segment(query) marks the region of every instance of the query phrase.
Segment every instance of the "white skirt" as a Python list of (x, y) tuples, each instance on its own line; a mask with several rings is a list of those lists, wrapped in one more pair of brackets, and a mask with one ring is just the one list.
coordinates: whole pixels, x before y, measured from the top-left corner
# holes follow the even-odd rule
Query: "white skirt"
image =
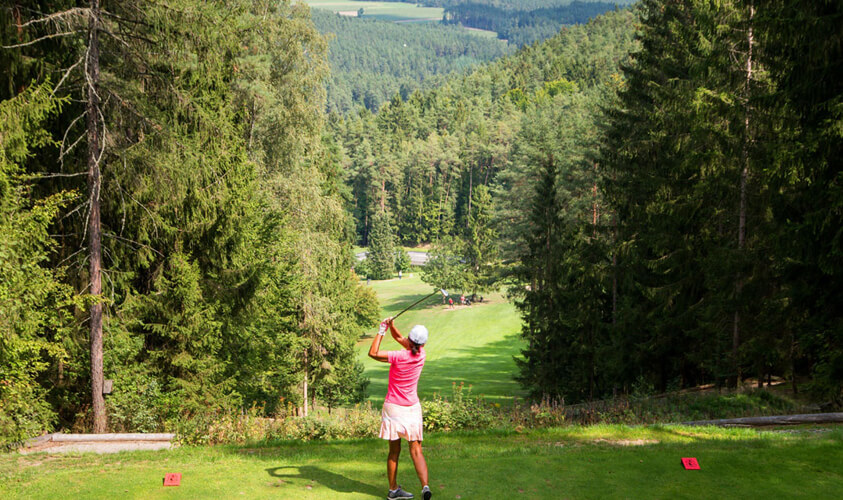
[(396, 440), (402, 437), (409, 441), (423, 441), (423, 422), (421, 405), (418, 402), (411, 406), (402, 406), (390, 403), (384, 403), (382, 414), (382, 421), (379, 436), (381, 438), (391, 440)]

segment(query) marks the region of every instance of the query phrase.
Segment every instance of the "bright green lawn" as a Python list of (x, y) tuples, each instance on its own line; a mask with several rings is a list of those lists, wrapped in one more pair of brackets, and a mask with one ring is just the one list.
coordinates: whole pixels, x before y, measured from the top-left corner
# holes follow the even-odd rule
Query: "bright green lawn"
[[(523, 432), (428, 434), (424, 445), (435, 499), (678, 498), (726, 499), (839, 498), (843, 488), (843, 432), (760, 433), (752, 430), (693, 429), (678, 427), (650, 427), (632, 428), (616, 426), (573, 427)], [(294, 443), (257, 447), (187, 447), (169, 451), (124, 453), (115, 455), (0, 455), (0, 499), (111, 499), (201, 499), (224, 498), (273, 499), (372, 499), (385, 497), (385, 443), (377, 439), (327, 443)], [(399, 467), (399, 482), (416, 495), (421, 491), (405, 448)], [(162, 488), (162, 477), (169, 472), (183, 473), (182, 487)], [(703, 470), (687, 472), (680, 467), (680, 457), (697, 457)]]
[(410, 21), (414, 20), (423, 21), (431, 20), (438, 21), (442, 19), (443, 13), (443, 8), (418, 7), (414, 4), (399, 2), (360, 1), (340, 0), (303, 0), (312, 7), (337, 12), (356, 12), (359, 8), (364, 8), (364, 18), (373, 18), (390, 21)]
[[(434, 297), (398, 318), (395, 324), (405, 337), (414, 324), (425, 324), (430, 334), (426, 347), (427, 357), (418, 392), (423, 399), (438, 393), (449, 396), (454, 382), (473, 386), (472, 394), (485, 396), (488, 401), (506, 403), (514, 396), (524, 395), (521, 388), (513, 378), (517, 371), (513, 356), (518, 355), (523, 344), (519, 336), (521, 322), (516, 308), (498, 293), (485, 296), (487, 301), (469, 306), (455, 306), (454, 310), (442, 305), (441, 296)], [(371, 285), (379, 295), (383, 317), (392, 315), (434, 290), (420, 280), (418, 272), (414, 272), (412, 278), (406, 277), (402, 280), (372, 281)], [(363, 360), (366, 376), (370, 378), (369, 395), (373, 403), (380, 405), (385, 397), (389, 365), (371, 360), (367, 354), (375, 328), (358, 344), (359, 357)], [(402, 348), (387, 334), (382, 344), (381, 350), (396, 350)]]

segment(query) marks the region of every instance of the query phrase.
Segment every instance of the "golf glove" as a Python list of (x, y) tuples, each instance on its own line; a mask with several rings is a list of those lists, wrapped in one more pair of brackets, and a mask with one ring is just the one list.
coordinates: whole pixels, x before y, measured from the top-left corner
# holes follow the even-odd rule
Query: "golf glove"
[(378, 335), (383, 336), (384, 336), (387, 329), (387, 324), (386, 320), (385, 320), (381, 322), (379, 326)]

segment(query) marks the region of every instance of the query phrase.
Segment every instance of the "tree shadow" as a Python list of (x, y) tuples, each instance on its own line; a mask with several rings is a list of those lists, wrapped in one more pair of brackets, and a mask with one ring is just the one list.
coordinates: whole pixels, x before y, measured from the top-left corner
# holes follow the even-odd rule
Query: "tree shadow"
[[(286, 466), (274, 467), (265, 469), (271, 477), (281, 479), (298, 479), (311, 482), (316, 482), (337, 492), (344, 493), (352, 493), (382, 497), (384, 496), (382, 488), (376, 487), (315, 466), (307, 465), (299, 466)], [(298, 473), (284, 473), (287, 469), (298, 471)]]
[[(383, 311), (388, 315), (392, 315), (402, 310), (416, 301), (428, 295), (425, 293), (412, 293), (391, 297), (388, 303), (381, 304)], [(442, 307), (446, 305), (442, 300), (442, 295), (435, 295), (415, 306), (412, 310), (434, 309), (438, 307)]]

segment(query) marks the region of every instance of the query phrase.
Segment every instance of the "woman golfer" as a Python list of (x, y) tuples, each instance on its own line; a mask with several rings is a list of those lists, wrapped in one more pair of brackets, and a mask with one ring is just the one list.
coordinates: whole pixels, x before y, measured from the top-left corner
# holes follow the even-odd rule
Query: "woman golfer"
[[(421, 325), (414, 326), (410, 332), (408, 338), (404, 338), (394, 325), (391, 317), (380, 323), (380, 328), (370, 348), (369, 356), (378, 361), (390, 363), (388, 389), (382, 412), (382, 420), (379, 437), (389, 440), (389, 452), (387, 462), (387, 472), (389, 483), (388, 499), (413, 499), (413, 495), (403, 490), (396, 482), (398, 460), (401, 448), (401, 436), (409, 442), (410, 453), (422, 487), (423, 500), (429, 500), (432, 494), (428, 484), (428, 472), (422, 449), (423, 431), (422, 410), (417, 394), (417, 386), (425, 360), (425, 352), (422, 346), (427, 342), (428, 334), (427, 329)], [(405, 349), (396, 351), (381, 351), (379, 348), (387, 327), (393, 337)]]

